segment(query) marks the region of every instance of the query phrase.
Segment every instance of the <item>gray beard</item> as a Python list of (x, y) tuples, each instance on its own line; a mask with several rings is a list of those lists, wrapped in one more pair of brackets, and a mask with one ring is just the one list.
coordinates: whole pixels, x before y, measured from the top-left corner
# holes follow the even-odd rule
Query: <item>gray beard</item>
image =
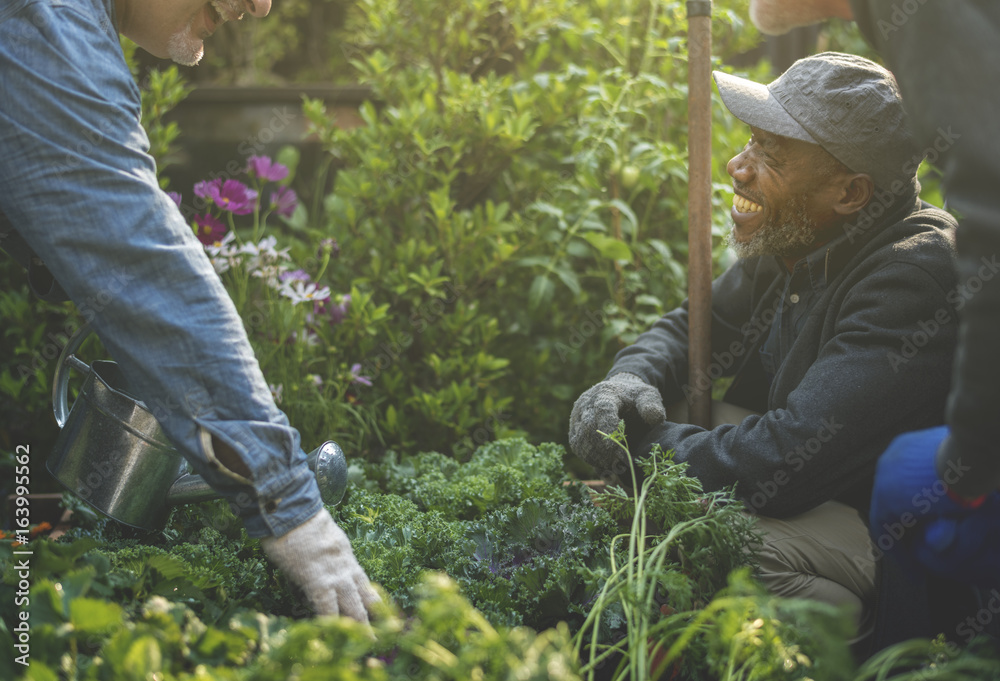
[(204, 55), (203, 41), (192, 38), (190, 34), (193, 18), (186, 27), (168, 39), (167, 47), (169, 58), (176, 63), (186, 66), (196, 66)]
[(809, 252), (817, 239), (816, 224), (806, 213), (804, 197), (795, 197), (789, 204), (786, 210), (767, 222), (745, 242), (736, 242), (733, 229), (726, 235), (726, 243), (740, 259), (770, 255), (781, 257), (791, 257)]

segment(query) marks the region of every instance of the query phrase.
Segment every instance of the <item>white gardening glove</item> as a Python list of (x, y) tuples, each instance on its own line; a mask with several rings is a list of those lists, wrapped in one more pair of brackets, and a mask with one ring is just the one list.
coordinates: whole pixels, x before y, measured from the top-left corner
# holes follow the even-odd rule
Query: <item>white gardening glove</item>
[(324, 508), (309, 520), (281, 537), (266, 537), (261, 540), (261, 545), (268, 558), (290, 579), (301, 588), (318, 615), (345, 615), (367, 624), (369, 607), (380, 598), (355, 558), (346, 534), (334, 522), (328, 510)]

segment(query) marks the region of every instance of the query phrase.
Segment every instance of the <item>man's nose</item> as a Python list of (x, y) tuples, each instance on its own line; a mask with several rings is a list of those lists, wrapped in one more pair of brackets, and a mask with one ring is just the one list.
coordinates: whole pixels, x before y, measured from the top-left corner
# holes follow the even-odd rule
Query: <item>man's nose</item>
[(741, 182), (747, 182), (752, 176), (752, 170), (745, 156), (744, 152), (741, 152), (728, 161), (727, 166), (727, 171), (730, 176)]
[(269, 13), (271, 6), (271, 0), (244, 0), (247, 13), (258, 18), (264, 17)]

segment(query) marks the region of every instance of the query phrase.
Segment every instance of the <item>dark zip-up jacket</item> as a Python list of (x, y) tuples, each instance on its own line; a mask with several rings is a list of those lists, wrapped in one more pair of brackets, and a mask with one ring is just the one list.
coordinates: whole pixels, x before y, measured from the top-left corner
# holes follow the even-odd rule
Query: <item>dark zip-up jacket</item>
[[(674, 453), (710, 491), (736, 484), (736, 493), (754, 512), (773, 517), (796, 515), (833, 498), (867, 511), (876, 460), (896, 434), (942, 423), (956, 338), (955, 281), (953, 257), (955, 221), (949, 214), (912, 198), (897, 198), (881, 219), (847, 226), (847, 239), (834, 240), (823, 257), (826, 285), (769, 383), (758, 355), (782, 298), (788, 273), (779, 259), (770, 256), (739, 260), (712, 283), (712, 377), (735, 376), (725, 400), (763, 414), (709, 430), (693, 425), (668, 422), (645, 433), (628, 432), (630, 443), (640, 442), (632, 454), (646, 453), (655, 442)], [(688, 314), (686, 301), (617, 355), (608, 376), (629, 371), (658, 388), (667, 404), (683, 399), (706, 385), (688, 385)]]

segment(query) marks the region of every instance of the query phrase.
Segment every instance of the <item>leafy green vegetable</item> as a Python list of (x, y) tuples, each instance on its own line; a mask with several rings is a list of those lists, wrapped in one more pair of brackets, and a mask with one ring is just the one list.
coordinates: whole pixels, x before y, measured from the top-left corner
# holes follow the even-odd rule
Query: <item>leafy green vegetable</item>
[[(478, 449), (466, 464), (431, 452), (366, 466), (342, 505), (333, 509), (369, 576), (385, 590), (385, 600), (370, 629), (344, 618), (303, 618), (310, 614), (283, 576), (274, 571), (222, 501), (175, 509), (165, 531), (135, 535), (103, 520), (74, 530), (65, 542), (33, 539), (30, 599), (31, 665), (26, 669), (13, 660), (16, 577), (10, 543), (0, 543), (0, 677), (5, 678), (107, 680), (130, 679), (272, 681), (288, 679), (396, 680), (593, 679), (601, 665), (617, 679), (668, 678), (675, 673), (690, 681), (855, 679), (843, 614), (819, 603), (774, 598), (753, 582), (746, 567), (753, 522), (723, 493), (709, 495), (668, 455), (657, 452), (637, 465), (643, 481), (635, 498), (614, 487), (595, 502), (579, 485), (563, 483), (559, 447), (506, 439)], [(939, 642), (911, 641), (884, 652), (865, 665), (856, 679), (978, 679), (1000, 661), (996, 648), (978, 642), (965, 651)], [(446, 503), (446, 493), (461, 494), (462, 480), (495, 480), (510, 476), (484, 504)]]
[[(165, 554), (151, 554), (130, 587), (133, 594), (141, 593), (135, 582), (147, 583), (146, 599), (132, 602), (128, 608), (92, 594), (114, 593), (121, 584), (106, 559), (92, 551), (87, 539), (70, 544), (36, 543), (33, 548), (61, 558), (75, 557), (74, 570), (53, 560), (37, 574), (30, 591), (31, 655), (28, 667), (17, 666), (8, 658), (0, 659), (7, 679), (23, 673), (25, 679), (80, 679), (108, 681), (155, 678), (164, 680), (229, 679), (244, 681), (282, 681), (289, 678), (371, 681), (405, 678), (417, 680), (522, 679), (578, 680), (569, 630), (565, 624), (539, 634), (525, 628), (495, 627), (460, 594), (458, 585), (446, 575), (427, 573), (415, 590), (412, 616), (407, 616), (387, 601), (379, 605), (371, 628), (343, 617), (297, 620), (240, 609), (212, 623), (199, 616), (191, 606), (170, 561), (164, 561)], [(10, 642), (11, 601), (5, 601), (0, 639)], [(5, 579), (4, 596), (11, 587)]]

